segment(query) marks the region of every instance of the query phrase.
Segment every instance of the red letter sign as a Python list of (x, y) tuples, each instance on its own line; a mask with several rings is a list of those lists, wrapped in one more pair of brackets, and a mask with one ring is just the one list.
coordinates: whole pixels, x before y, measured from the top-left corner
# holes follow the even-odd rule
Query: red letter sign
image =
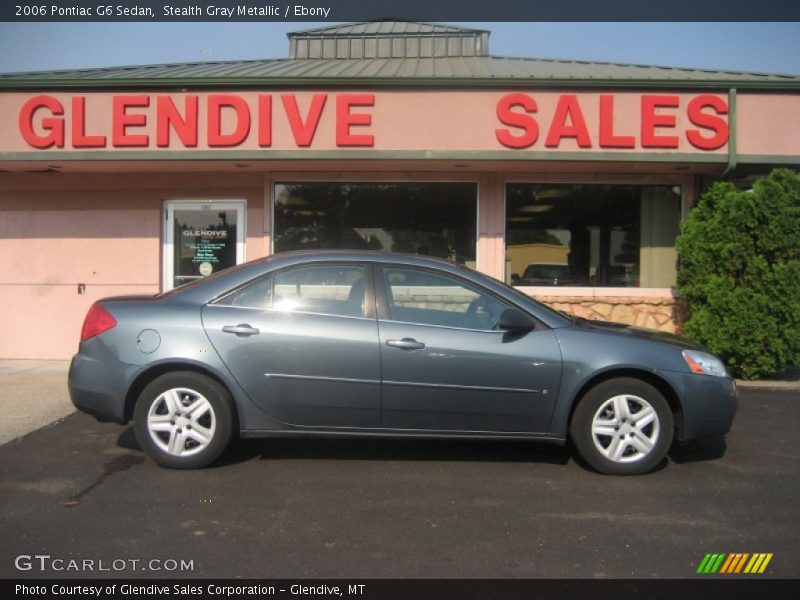
[(258, 100), (258, 143), (260, 147), (270, 147), (272, 140), (272, 95), (259, 95)]
[(716, 115), (704, 113), (703, 108), (710, 107), (718, 115), (728, 115), (728, 107), (722, 99), (711, 95), (701, 95), (694, 98), (689, 102), (687, 111), (688, 117), (692, 124), (715, 132), (709, 137), (702, 136), (699, 130), (691, 129), (686, 132), (688, 141), (697, 148), (705, 150), (714, 150), (720, 148), (728, 141), (729, 129), (727, 121)]
[[(519, 128), (523, 130), (519, 135), (513, 135), (508, 129), (500, 128), (495, 130), (496, 139), (506, 147), (517, 149), (530, 147), (537, 141), (539, 133), (538, 123), (529, 113), (537, 113), (538, 107), (533, 97), (520, 93), (512, 93), (504, 96), (498, 101), (496, 108), (496, 114), (499, 121), (506, 125)], [(520, 113), (511, 110), (518, 105), (526, 112)]]
[[(591, 148), (591, 142), (588, 130), (577, 97), (571, 94), (565, 94), (560, 97), (545, 143), (546, 147), (558, 147), (562, 138), (575, 138), (580, 148)], [(567, 118), (571, 120), (571, 125), (567, 125)]]
[(375, 99), (374, 94), (344, 94), (337, 96), (336, 127), (336, 143), (337, 147), (353, 146), (372, 147), (374, 143), (374, 137), (370, 134), (350, 134), (350, 126), (371, 126), (371, 113), (358, 113), (354, 114), (350, 112), (351, 106), (374, 106)]
[[(250, 113), (247, 104), (241, 97), (233, 95), (209, 95), (208, 100), (208, 146), (213, 147), (226, 147), (239, 145), (247, 138), (250, 128)], [(231, 133), (225, 134), (221, 133), (222, 108), (232, 108), (236, 114), (236, 129)]]
[(54, 146), (64, 148), (64, 121), (60, 118), (46, 117), (42, 119), (41, 124), (42, 128), (50, 133), (42, 137), (33, 130), (33, 115), (41, 108), (47, 108), (52, 115), (63, 115), (64, 111), (63, 105), (56, 99), (51, 96), (41, 95), (29, 99), (23, 106), (20, 112), (18, 121), (20, 132), (27, 143), (33, 147), (42, 149)]
[(662, 127), (675, 128), (676, 124), (676, 118), (674, 114), (657, 114), (656, 109), (661, 107), (670, 108), (677, 108), (679, 104), (679, 97), (675, 95), (642, 95), (641, 130), (641, 143), (644, 148), (679, 148), (679, 136), (656, 135), (656, 128)]
[(76, 96), (72, 98), (72, 145), (76, 148), (83, 148), (106, 147), (106, 137), (103, 135), (86, 135), (85, 128), (85, 97), (81, 96)]
[(314, 94), (305, 123), (303, 121), (300, 115), (296, 97), (292, 94), (284, 94), (281, 97), (287, 117), (289, 121), (296, 144), (300, 147), (307, 147), (311, 145), (325, 104), (327, 99), (327, 94)]
[(198, 97), (194, 95), (189, 95), (184, 98), (185, 117), (181, 116), (171, 97), (167, 96), (157, 96), (157, 103), (156, 139), (158, 147), (170, 147), (170, 127), (174, 130), (184, 147), (196, 147), (198, 143)]
[(126, 132), (128, 127), (140, 127), (146, 125), (146, 114), (127, 114), (127, 107), (148, 107), (151, 99), (146, 94), (138, 96), (113, 96), (112, 131), (112, 146), (117, 147), (147, 147), (149, 143), (149, 136), (145, 134), (131, 135)]
[(599, 135), (599, 145), (603, 148), (635, 148), (635, 138), (631, 135), (623, 136), (614, 134), (614, 97), (611, 95), (600, 95), (599, 123), (600, 128)]

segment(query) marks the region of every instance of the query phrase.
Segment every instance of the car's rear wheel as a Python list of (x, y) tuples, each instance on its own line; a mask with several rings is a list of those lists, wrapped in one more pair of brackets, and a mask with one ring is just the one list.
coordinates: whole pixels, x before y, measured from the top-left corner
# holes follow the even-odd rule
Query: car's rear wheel
[(183, 469), (199, 468), (211, 464), (225, 449), (233, 436), (235, 417), (232, 401), (227, 391), (214, 380), (201, 374), (189, 371), (181, 371), (161, 375), (146, 386), (138, 398), (134, 411), (134, 427), (139, 445), (159, 465), (170, 468)]
[(581, 456), (589, 465), (601, 473), (621, 475), (641, 474), (649, 471), (662, 461), (672, 441), (674, 432), (674, 420), (670, 406), (662, 394), (653, 386), (639, 379), (625, 377), (607, 380), (590, 389), (579, 401), (572, 418), (570, 432), (573, 443)]

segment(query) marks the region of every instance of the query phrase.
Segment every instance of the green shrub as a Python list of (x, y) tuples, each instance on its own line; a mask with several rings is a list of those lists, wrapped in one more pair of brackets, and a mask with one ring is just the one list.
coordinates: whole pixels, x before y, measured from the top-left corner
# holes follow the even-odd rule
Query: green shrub
[(729, 182), (716, 182), (701, 197), (682, 225), (677, 247), (680, 258), (677, 292), (688, 302), (689, 316), (684, 325), (684, 335), (723, 358), (734, 375), (748, 379), (783, 371), (787, 366), (800, 364), (800, 226), (800, 174), (786, 169), (778, 169), (756, 183), (751, 191), (738, 190)]

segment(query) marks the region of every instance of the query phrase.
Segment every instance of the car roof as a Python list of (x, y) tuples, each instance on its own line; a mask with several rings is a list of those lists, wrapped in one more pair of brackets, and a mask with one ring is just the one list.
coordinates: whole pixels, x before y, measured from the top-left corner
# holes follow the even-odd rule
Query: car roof
[(441, 258), (414, 254), (368, 250), (315, 249), (282, 252), (276, 253), (267, 258), (275, 258), (310, 257), (316, 259), (379, 262), (398, 262), (416, 264), (458, 265), (458, 263)]

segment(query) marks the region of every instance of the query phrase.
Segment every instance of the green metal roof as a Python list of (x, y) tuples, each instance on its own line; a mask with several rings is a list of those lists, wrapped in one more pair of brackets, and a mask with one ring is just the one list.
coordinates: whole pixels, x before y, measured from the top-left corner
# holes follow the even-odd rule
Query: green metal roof
[(333, 59), (406, 58), (461, 57), (488, 56), (490, 31), (428, 23), (392, 20), (338, 25), (289, 33), (290, 48), (289, 59)]
[(40, 88), (44, 89), (93, 87), (120, 88), (159, 86), (205, 87), (213, 86), (362, 85), (376, 86), (431, 85), (497, 86), (501, 85), (645, 87), (766, 88), (783, 88), (800, 89), (800, 76), (736, 72), (606, 63), (488, 56), (482, 57), (365, 58), (361, 59), (278, 59), (153, 65), (23, 73), (0, 74), (0, 88)]
[(498, 87), (631, 87), (778, 89), (800, 90), (800, 76), (565, 60), (488, 56), (488, 31), (436, 24), (401, 21), (381, 21), (318, 28), (289, 34), (294, 58), (133, 66), (38, 72), (0, 74), (0, 89), (29, 89), (178, 87), (182, 88), (213, 87), (359, 86)]
[(337, 25), (297, 31), (288, 33), (288, 37), (309, 35), (320, 36), (385, 35), (422, 34), (442, 34), (446, 33), (457, 34), (488, 33), (489, 30), (457, 27), (443, 24), (396, 20), (394, 21), (378, 21)]

